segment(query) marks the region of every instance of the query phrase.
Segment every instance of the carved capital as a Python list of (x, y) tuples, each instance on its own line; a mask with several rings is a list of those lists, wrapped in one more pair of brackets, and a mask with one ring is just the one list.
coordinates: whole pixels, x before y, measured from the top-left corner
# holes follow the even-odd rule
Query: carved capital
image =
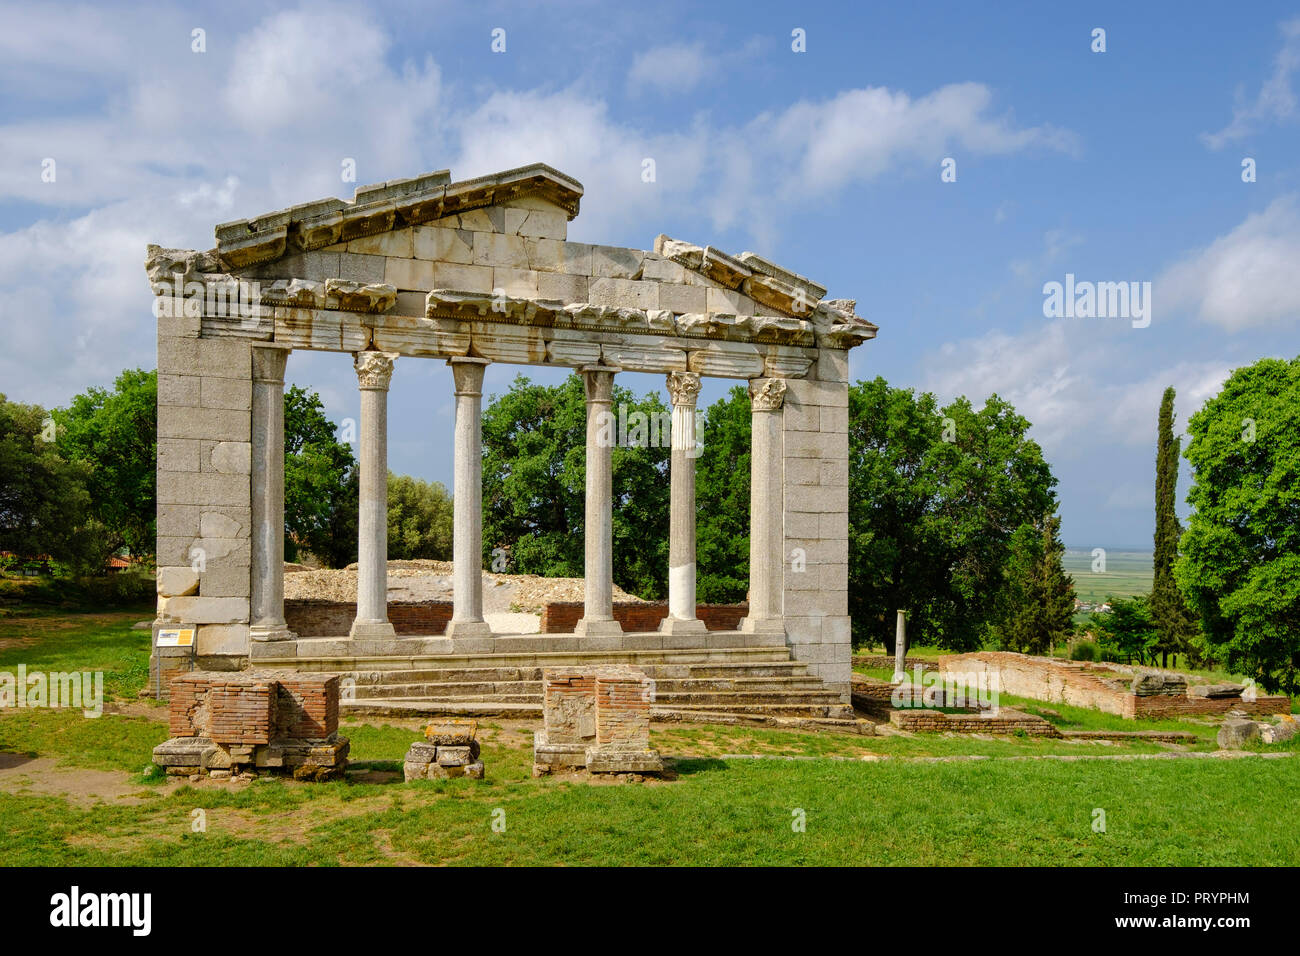
[(782, 379), (773, 378), (751, 380), (749, 390), (752, 406), (754, 412), (779, 410), (782, 406), (788, 384)]
[(387, 391), (389, 387), (397, 354), (374, 351), (363, 351), (355, 354), (354, 363), (360, 389), (366, 389)]
[(458, 396), (480, 397), (482, 393), (482, 384), (486, 367), (488, 361), (484, 359), (458, 357), (447, 360), (452, 369), (454, 384), (454, 393)]
[(585, 366), (580, 369), (583, 377), (586, 400), (587, 404), (612, 403), (614, 374), (620, 370), (616, 367), (604, 366)]
[(258, 384), (276, 385), (283, 386), (287, 361), (290, 350), (282, 347), (262, 346), (253, 346), (252, 351), (252, 369), (254, 382)]
[(666, 377), (667, 386), (673, 406), (695, 407), (701, 386), (701, 379), (699, 374), (694, 372), (674, 370), (669, 372)]

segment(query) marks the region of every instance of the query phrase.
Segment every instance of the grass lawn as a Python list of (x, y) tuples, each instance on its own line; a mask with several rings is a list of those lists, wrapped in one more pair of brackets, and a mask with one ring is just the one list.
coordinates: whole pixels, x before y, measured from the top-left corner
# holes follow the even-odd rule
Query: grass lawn
[[(103, 669), (117, 699), (98, 720), (63, 710), (0, 711), (0, 858), (7, 864), (133, 865), (596, 864), (911, 864), (1294, 865), (1300, 862), (1300, 831), (1292, 824), (1300, 804), (1300, 759), (1141, 758), (1210, 749), (1213, 729), (1192, 723), (1159, 722), (1200, 733), (1203, 741), (1191, 747), (932, 735), (867, 737), (714, 726), (655, 724), (653, 742), (671, 760), (677, 778), (641, 784), (590, 783), (577, 778), (531, 778), (531, 721), (481, 721), (486, 780), (401, 783), (400, 759), (419, 729), (412, 721), (345, 722), (356, 770), (344, 781), (315, 785), (264, 777), (249, 784), (180, 782), (145, 773), (151, 747), (167, 737), (162, 708), (131, 699), (143, 680), (149, 633), (129, 630), (139, 613), (18, 617), (0, 620), (0, 668)], [(1052, 704), (1061, 726), (1097, 727), (1112, 717)], [(1106, 832), (1092, 831), (1095, 809), (1106, 811)], [(1043, 759), (1121, 755), (1132, 760)], [(803, 758), (748, 760), (744, 755)]]

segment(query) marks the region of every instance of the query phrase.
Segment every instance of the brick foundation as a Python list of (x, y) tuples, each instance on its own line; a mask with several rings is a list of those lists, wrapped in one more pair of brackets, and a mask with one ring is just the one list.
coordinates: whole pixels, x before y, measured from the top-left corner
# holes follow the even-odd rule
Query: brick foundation
[(339, 676), (295, 672), (219, 673), (198, 671), (173, 678), (169, 696), (169, 728), (172, 738), (154, 749), (154, 761), (172, 774), (206, 773), (215, 776), (256, 769), (288, 769), (298, 778), (324, 779), (339, 775), (347, 764), (348, 740), (338, 735)]
[[(285, 601), (285, 618), (288, 629), (303, 638), (322, 637), (336, 637), (348, 634), (356, 616), (356, 602), (338, 602), (309, 599)], [(419, 602), (389, 603), (387, 609), (389, 619), (398, 635), (419, 636), (442, 636), (453, 613), (453, 602), (432, 600)]]
[(543, 674), (544, 730), (534, 736), (534, 777), (565, 770), (585, 769), (597, 773), (659, 773), (663, 770), (662, 760), (649, 744), (650, 709), (654, 699), (654, 681), (635, 668), (623, 666), (600, 666), (592, 668), (547, 668)]

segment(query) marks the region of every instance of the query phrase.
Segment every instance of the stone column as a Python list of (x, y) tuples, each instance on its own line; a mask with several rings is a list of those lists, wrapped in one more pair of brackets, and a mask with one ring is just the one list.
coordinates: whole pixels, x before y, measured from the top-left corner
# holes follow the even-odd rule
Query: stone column
[(894, 681), (900, 682), (906, 677), (906, 650), (907, 646), (906, 631), (906, 611), (901, 609), (897, 611), (896, 625)]
[(364, 351), (355, 354), (355, 367), (361, 392), (359, 520), (359, 555), (357, 613), (350, 636), (354, 638), (394, 638), (396, 633), (387, 616), (387, 397), (396, 355), (375, 351)]
[(784, 633), (782, 616), (783, 556), (782, 407), (787, 386), (783, 379), (755, 379), (749, 383), (752, 411), (750, 567), (749, 614), (741, 623), (741, 630), (753, 633)]
[(667, 634), (706, 633), (707, 627), (696, 617), (696, 529), (695, 462), (697, 455), (695, 425), (696, 403), (701, 384), (699, 375), (693, 372), (673, 371), (667, 374), (667, 385), (672, 404), (670, 472), (669, 612), (659, 629)]
[(489, 636), (492, 628), (483, 619), (482, 574), (482, 492), (481, 391), (487, 360), (476, 358), (455, 358), (447, 360), (453, 372), (456, 399), (454, 453), (453, 615), (445, 633), (449, 637), (456, 638)]
[(250, 638), (255, 641), (271, 641), (292, 638), (284, 618), (284, 377), (289, 350), (282, 346), (254, 346), (252, 350), (253, 383), (251, 437), (251, 516), (252, 520)]
[(616, 433), (611, 413), (614, 374), (620, 369), (607, 366), (587, 366), (582, 368), (586, 401), (587, 425), (586, 429), (584, 615), (575, 626), (575, 634), (596, 636), (622, 634), (622, 628), (612, 615), (612, 450)]

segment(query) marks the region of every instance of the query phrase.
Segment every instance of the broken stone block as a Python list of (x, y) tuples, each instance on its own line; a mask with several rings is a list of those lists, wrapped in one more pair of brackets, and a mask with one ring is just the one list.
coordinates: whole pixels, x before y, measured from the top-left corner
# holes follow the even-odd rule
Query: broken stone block
[(445, 719), (430, 723), (425, 729), (424, 734), (429, 743), (439, 746), (468, 746), (476, 739), (477, 722), (473, 720), (461, 719)]
[(1218, 746), (1222, 749), (1240, 749), (1249, 741), (1260, 738), (1260, 725), (1253, 720), (1234, 718), (1225, 721), (1218, 732), (1217, 739)]
[(594, 773), (663, 773), (663, 764), (660, 755), (655, 750), (625, 751), (614, 751), (591, 747), (586, 754), (586, 766), (588, 771)]
[(464, 767), (464, 774), (467, 778), (476, 779), (483, 779), (485, 774), (485, 769), (482, 761), (477, 761)]
[(417, 741), (412, 744), (404, 758), (406, 763), (426, 765), (435, 761), (438, 754), (438, 747), (428, 743)]
[(1281, 743), (1295, 736), (1300, 730), (1300, 725), (1295, 718), (1289, 715), (1284, 715), (1278, 719), (1275, 724), (1260, 724), (1260, 736), (1264, 743), (1269, 744)]
[(438, 746), (437, 751), (437, 764), (443, 767), (464, 767), (474, 761), (474, 755), (469, 746)]
[(1215, 683), (1217, 684), (1195, 685), (1188, 688), (1187, 697), (1206, 699), (1221, 699), (1240, 698), (1245, 689), (1244, 685), (1232, 683)]

